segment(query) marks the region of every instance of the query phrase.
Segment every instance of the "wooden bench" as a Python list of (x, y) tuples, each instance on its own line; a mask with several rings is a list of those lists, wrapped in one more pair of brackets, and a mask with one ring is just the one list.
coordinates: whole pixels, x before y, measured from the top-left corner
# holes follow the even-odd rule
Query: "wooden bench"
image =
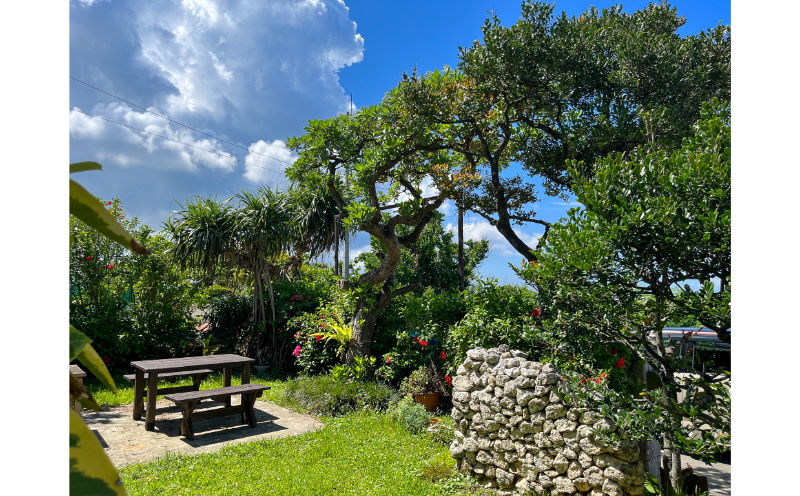
[[(183, 415), (180, 433), (188, 439), (194, 439), (192, 421), (211, 419), (240, 413), (242, 423), (247, 423), (251, 428), (256, 428), (256, 419), (253, 408), (256, 400), (262, 392), (271, 388), (261, 384), (250, 383), (239, 385), (207, 390), (165, 395), (165, 398), (173, 402), (182, 409)], [(194, 408), (200, 400), (205, 399), (230, 404), (230, 397), (236, 394), (241, 394), (241, 404), (236, 406), (226, 406), (194, 413)]]
[[(83, 383), (83, 379), (88, 374), (77, 365), (70, 365), (70, 371), (75, 378), (81, 383)], [(80, 416), (82, 408), (81, 403), (70, 395), (70, 407), (74, 409)]]
[[(157, 388), (157, 395), (163, 395), (169, 393), (177, 393), (195, 391), (199, 390), (200, 384), (205, 377), (214, 371), (210, 369), (200, 369), (196, 370), (191, 370), (158, 374), (158, 379), (173, 379), (180, 377), (191, 376), (193, 383), (191, 386), (180, 386), (161, 388)], [(131, 382), (135, 382), (136, 374), (128, 374), (123, 376), (127, 380)], [(146, 388), (143, 392), (143, 397), (147, 397), (148, 391)], [(149, 379), (149, 374), (144, 372), (144, 379)]]

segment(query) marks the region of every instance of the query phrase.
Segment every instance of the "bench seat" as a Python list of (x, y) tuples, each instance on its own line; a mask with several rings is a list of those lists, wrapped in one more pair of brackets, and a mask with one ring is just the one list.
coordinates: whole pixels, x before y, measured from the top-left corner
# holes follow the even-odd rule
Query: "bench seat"
[[(262, 384), (249, 383), (240, 385), (199, 391), (184, 392), (166, 395), (165, 398), (173, 402), (182, 409), (183, 415), (180, 433), (188, 439), (194, 439), (192, 422), (196, 421), (216, 418), (240, 413), (242, 423), (247, 423), (251, 428), (256, 428), (256, 419), (253, 408), (255, 402), (263, 391), (270, 389), (270, 387)], [(224, 403), (230, 400), (231, 395), (241, 394), (241, 405), (210, 409), (194, 413), (194, 408), (200, 400), (207, 399)]]
[[(210, 369), (198, 369), (176, 372), (158, 373), (158, 379), (172, 379), (173, 383), (175, 378), (182, 377), (191, 376), (193, 384), (189, 386), (178, 386), (158, 388), (157, 395), (162, 395), (170, 393), (177, 393), (191, 391), (199, 391), (201, 381), (208, 375), (214, 372)], [(144, 389), (150, 374), (145, 372), (144, 374), (144, 383), (142, 386), (142, 398), (147, 397), (149, 389)], [(135, 374), (122, 375), (127, 381), (135, 382)]]

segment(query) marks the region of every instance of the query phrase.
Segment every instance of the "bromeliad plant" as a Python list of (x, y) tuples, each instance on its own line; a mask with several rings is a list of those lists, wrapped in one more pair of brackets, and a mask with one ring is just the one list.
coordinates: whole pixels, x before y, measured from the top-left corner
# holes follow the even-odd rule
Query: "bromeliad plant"
[[(98, 439), (74, 410), (70, 409), (70, 494), (79, 495), (90, 495), (99, 494), (122, 495), (127, 494), (116, 470), (104, 451)], [(70, 178), (70, 213), (108, 238), (139, 254), (147, 254), (150, 252), (139, 244), (117, 221), (94, 196), (76, 182)], [(69, 333), (70, 362), (78, 360), (107, 387), (116, 394), (116, 386), (104, 362), (91, 345), (88, 337), (70, 324)], [(70, 372), (70, 394), (88, 408), (100, 411), (100, 407), (86, 388)], [(70, 173), (103, 169), (100, 164), (92, 162), (70, 164)]]

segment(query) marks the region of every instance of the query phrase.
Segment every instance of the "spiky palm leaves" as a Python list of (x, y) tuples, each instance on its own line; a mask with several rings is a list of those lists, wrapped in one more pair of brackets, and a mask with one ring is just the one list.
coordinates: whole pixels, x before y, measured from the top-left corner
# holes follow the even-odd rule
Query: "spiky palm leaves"
[[(286, 194), (261, 187), (256, 193), (241, 191), (233, 197), (220, 201), (214, 198), (198, 198), (190, 201), (165, 222), (165, 227), (172, 235), (174, 243), (171, 252), (176, 261), (184, 267), (193, 266), (211, 274), (219, 265), (246, 270), (253, 276), (253, 321), (259, 330), (266, 330), (268, 321), (275, 320), (274, 303), (267, 265), (269, 259), (278, 256), (290, 243), (294, 234), (291, 225), (291, 217)], [(266, 275), (272, 310), (272, 319), (268, 319), (263, 298), (263, 279)], [(246, 354), (253, 354), (258, 347), (259, 336), (246, 345)]]

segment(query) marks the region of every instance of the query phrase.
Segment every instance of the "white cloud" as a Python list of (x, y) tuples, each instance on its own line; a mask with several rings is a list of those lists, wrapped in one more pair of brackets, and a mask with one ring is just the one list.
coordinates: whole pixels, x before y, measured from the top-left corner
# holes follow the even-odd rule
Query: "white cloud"
[(285, 169), (290, 165), (286, 162), (292, 163), (297, 159), (297, 155), (287, 148), (284, 142), (280, 140), (275, 140), (270, 143), (260, 140), (250, 146), (251, 153), (247, 154), (244, 177), (249, 181), (258, 184), (265, 183), (272, 187), (276, 185), (283, 186), (286, 184), (285, 173)]
[(217, 56), (212, 52), (208, 52), (211, 57), (215, 68), (219, 76), (224, 80), (229, 82), (233, 77), (233, 73), (227, 70), (224, 64), (218, 60)]
[[(476, 240), (486, 239), (490, 242), (490, 246), (493, 251), (500, 256), (505, 257), (519, 257), (520, 255), (510, 244), (496, 228), (483, 219), (476, 222), (464, 222), (464, 234), (465, 240)], [(527, 234), (518, 229), (514, 229), (514, 231), (520, 239), (532, 248), (535, 247), (542, 234), (536, 233)], [(446, 230), (457, 233), (457, 225), (452, 223), (447, 223)]]
[[(136, 111), (125, 105), (114, 103), (96, 105), (89, 113), (112, 121), (145, 131), (145, 133), (93, 117), (74, 110), (70, 112), (70, 136), (75, 141), (90, 141), (99, 159), (126, 167), (140, 165), (154, 167), (161, 169), (175, 168), (196, 171), (199, 165), (213, 169), (232, 171), (236, 165), (233, 155), (223, 149), (218, 140), (209, 139), (196, 139), (193, 132), (185, 128), (176, 126), (161, 118), (150, 113)], [(159, 113), (156, 108), (153, 112)]]

